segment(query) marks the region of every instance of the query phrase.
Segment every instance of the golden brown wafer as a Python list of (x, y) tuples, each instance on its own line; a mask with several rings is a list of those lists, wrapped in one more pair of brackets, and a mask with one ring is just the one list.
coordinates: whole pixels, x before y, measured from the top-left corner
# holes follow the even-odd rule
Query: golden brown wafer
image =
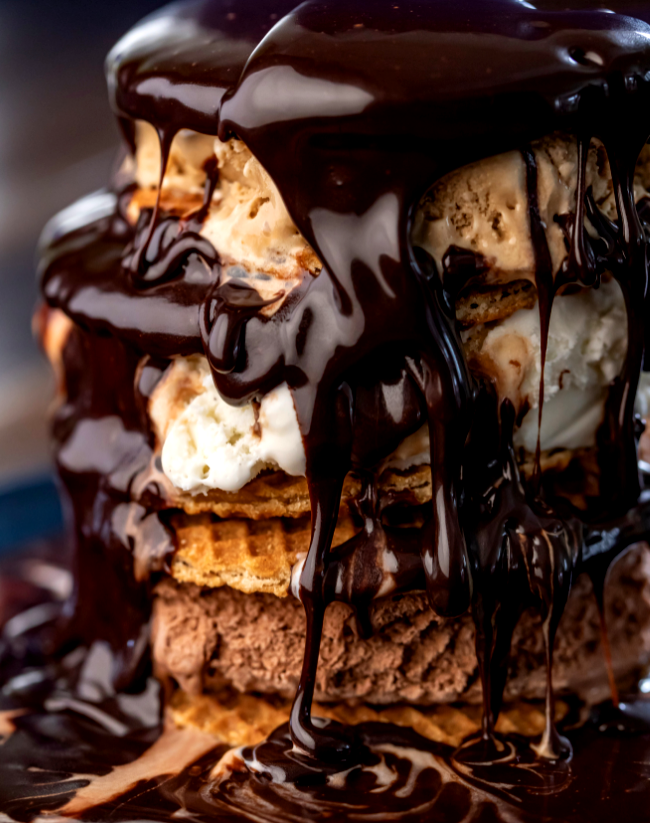
[[(170, 711), (175, 724), (181, 728), (191, 727), (213, 735), (221, 741), (233, 746), (252, 745), (262, 740), (276, 728), (289, 719), (290, 705), (288, 701), (271, 701), (265, 698), (248, 694), (204, 695), (190, 696), (179, 690), (172, 697)], [(342, 704), (314, 705), (314, 714), (353, 725), (364, 722), (386, 722), (411, 728), (428, 739), (456, 747), (468, 736), (480, 730), (481, 716), (480, 707), (441, 705), (429, 708), (416, 708), (402, 705), (378, 709), (363, 704), (352, 706)], [(496, 728), (503, 733), (518, 733), (531, 738), (541, 734), (545, 724), (543, 704), (521, 701), (506, 707), (500, 716)], [(556, 706), (556, 721), (567, 715), (568, 706), (559, 700)]]
[[(290, 476), (280, 471), (263, 473), (237, 492), (226, 492), (214, 489), (204, 494), (194, 495), (179, 493), (173, 503), (191, 515), (208, 512), (223, 518), (246, 518), (256, 520), (280, 517), (299, 517), (310, 512), (310, 503), (306, 478)], [(412, 505), (420, 505), (431, 500), (431, 475), (429, 466), (425, 465), (404, 471), (386, 470), (379, 476), (378, 489), (380, 499), (399, 496), (400, 501)], [(345, 481), (342, 498), (344, 506), (358, 495), (361, 489), (361, 482), (355, 475), (349, 474)]]
[(537, 292), (534, 284), (527, 280), (518, 280), (505, 284), (479, 286), (461, 294), (456, 301), (456, 316), (461, 327), (465, 328), (503, 320), (521, 309), (530, 309), (534, 307), (537, 301)]
[[(276, 518), (258, 521), (246, 520), (214, 520), (207, 514), (189, 518), (180, 515), (172, 519), (172, 527), (175, 531), (178, 550), (172, 563), (172, 574), (178, 581), (209, 587), (229, 586), (246, 593), (263, 592), (285, 597), (288, 592), (292, 568), (300, 552), (307, 552), (310, 540), (310, 518)], [(339, 545), (352, 537), (357, 531), (348, 513), (340, 517), (334, 537), (333, 546)]]

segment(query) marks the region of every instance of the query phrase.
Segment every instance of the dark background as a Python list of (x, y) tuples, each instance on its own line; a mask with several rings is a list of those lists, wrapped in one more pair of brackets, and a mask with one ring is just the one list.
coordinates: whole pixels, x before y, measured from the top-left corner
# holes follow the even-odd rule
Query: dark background
[(35, 272), (36, 246), (42, 226), (54, 213), (86, 193), (106, 184), (119, 138), (107, 99), (103, 67), (104, 57), (116, 40), (141, 17), (164, 4), (161, 0), (0, 0), (0, 487), (41, 470), (47, 465), (45, 410), (51, 393), (50, 372), (32, 337), (29, 323), (38, 293)]

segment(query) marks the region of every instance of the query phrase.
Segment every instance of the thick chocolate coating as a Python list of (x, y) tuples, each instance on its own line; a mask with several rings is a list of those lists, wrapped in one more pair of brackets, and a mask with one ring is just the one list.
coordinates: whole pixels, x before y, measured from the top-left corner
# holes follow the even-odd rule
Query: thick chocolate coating
[[(637, 158), (650, 133), (650, 11), (622, 4), (618, 12), (560, 3), (533, 4), (508, 0), (305, 2), (205, 2), (173, 6), (146, 20), (114, 47), (107, 64), (111, 100), (128, 136), (134, 119), (147, 120), (160, 134), (163, 179), (172, 139), (182, 128), (243, 140), (273, 178), (295, 223), (324, 264), (317, 277), (308, 273), (280, 310), (269, 318), (258, 311), (265, 304), (252, 289), (222, 282), (219, 255), (201, 235), (217, 172), (208, 169), (204, 207), (181, 220), (154, 209), (148, 222), (132, 228), (122, 214), (129, 188), (104, 196), (100, 212), (72, 230), (56, 228), (44, 254), (43, 291), (48, 304), (62, 309), (81, 326), (69, 346), (89, 350), (94, 375), (123, 366), (133, 377), (121, 401), (121, 376), (109, 388), (85, 374), (56, 423), (60, 470), (77, 509), (80, 581), (77, 611), (87, 643), (98, 634), (126, 657), (117, 679), (125, 683), (143, 671), (136, 640), (147, 617), (147, 581), (127, 582), (129, 547), (115, 522), (119, 506), (165, 506), (159, 490), (146, 481), (151, 440), (134, 381), (138, 357), (163, 358), (205, 351), (220, 395), (235, 404), (255, 399), (284, 381), (292, 391), (305, 446), (312, 513), (312, 542), (299, 584), (308, 630), (303, 670), (289, 732), (306, 770), (365, 761), (368, 741), (341, 728), (312, 723), (311, 707), (324, 610), (334, 597), (345, 598), (359, 610), (382, 588), (381, 552), (387, 548), (398, 557), (392, 591), (426, 585), (433, 609), (443, 616), (473, 610), (484, 695), (484, 752), (490, 750), (511, 633), (522, 609), (534, 604), (541, 612), (548, 657), (547, 729), (537, 751), (555, 761), (570, 752), (554, 730), (551, 670), (554, 634), (577, 566), (588, 561), (598, 580), (619, 551), (649, 533), (637, 466), (633, 404), (645, 352), (648, 235), (635, 206), (632, 185)], [(593, 287), (607, 270), (622, 287), (628, 315), (628, 348), (622, 372), (612, 383), (598, 440), (601, 492), (595, 512), (579, 513), (544, 494), (539, 475), (528, 485), (519, 477), (512, 450), (513, 412), (467, 367), (456, 329), (448, 278), (408, 237), (420, 196), (445, 173), (476, 160), (515, 148), (524, 156), (544, 355), (554, 296), (568, 282)], [(426, 418), (430, 429), (433, 506), (419, 534), (383, 527), (372, 490), (372, 469)], [(570, 252), (555, 279), (537, 203), (537, 171), (531, 141), (559, 130), (576, 136), (581, 166), (574, 212), (564, 220)], [(361, 506), (371, 513), (366, 528), (349, 544), (329, 553), (344, 477), (351, 468), (369, 476)], [(108, 418), (117, 420), (125, 435), (124, 462), (112, 469), (69, 446), (82, 427)], [(592, 137), (603, 142), (612, 168), (618, 220), (608, 224), (586, 190), (586, 155)], [(93, 584), (102, 569), (129, 593), (130, 610), (116, 626), (93, 618)], [(269, 744), (254, 757), (272, 776), (285, 762), (285, 749)], [(396, 421), (382, 399), (387, 389), (401, 393), (403, 415)], [(584, 229), (585, 213), (601, 234), (594, 240)], [(444, 260), (455, 267), (460, 260), (452, 248)]]

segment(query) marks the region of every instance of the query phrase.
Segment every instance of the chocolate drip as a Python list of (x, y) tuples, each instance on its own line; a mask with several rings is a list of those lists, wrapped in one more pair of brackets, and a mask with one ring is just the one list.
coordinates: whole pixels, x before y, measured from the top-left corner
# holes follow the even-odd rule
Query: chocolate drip
[(156, 511), (161, 505), (162, 490), (139, 480), (148, 476), (153, 456), (152, 441), (140, 386), (134, 385), (137, 373), (144, 391), (161, 369), (152, 362), (142, 363), (138, 353), (120, 342), (72, 329), (63, 351), (67, 396), (54, 415), (52, 430), (57, 446), (57, 467), (76, 526), (76, 544), (73, 595), (60, 621), (62, 652), (78, 641), (89, 647), (97, 640), (107, 641), (113, 651), (115, 688), (137, 688), (148, 671), (148, 626), (152, 577), (164, 568), (174, 549), (170, 538)]
[(224, 95), (237, 81), (251, 53), (276, 22), (296, 8), (295, 0), (216, 0), (191, 0), (151, 15), (142, 22), (143, 31), (157, 29), (156, 38), (131, 39), (127, 36), (112, 49), (106, 61), (106, 70), (111, 102), (121, 121), (128, 124), (139, 119), (155, 124), (160, 134), (175, 134), (183, 127), (206, 134), (216, 134), (219, 108)]
[(546, 505), (525, 492), (511, 447), (515, 412), (508, 400), (502, 403), (500, 413), (488, 385), (480, 390), (476, 411), (477, 419), (469, 444), (465, 463), (474, 467), (473, 475), (466, 484), (467, 498), (463, 512), (465, 522), (470, 523), (474, 537), (470, 552), (473, 563), (474, 594), (473, 613), (476, 629), (476, 646), (484, 698), (483, 739), (491, 752), (494, 739), (494, 724), (499, 712), (507, 675), (506, 662), (510, 649), (512, 634), (522, 612), (531, 606), (540, 612), (547, 659), (546, 730), (537, 751), (543, 756), (554, 760), (568, 752), (555, 731), (552, 680), (552, 651), (556, 630), (567, 599), (582, 543), (582, 526), (573, 516), (557, 514)]
[(627, 352), (622, 371), (611, 387), (605, 408), (605, 420), (599, 434), (602, 485), (601, 492), (608, 500), (608, 513), (620, 514), (632, 507), (638, 498), (640, 491), (634, 424), (634, 404), (643, 357), (645, 335), (643, 307), (648, 285), (648, 270), (645, 237), (634, 203), (633, 183), (636, 160), (647, 137), (644, 128), (644, 137), (631, 133), (629, 144), (620, 146), (618, 138), (610, 138), (606, 145), (612, 171), (618, 216), (618, 247), (621, 263), (611, 267), (612, 273), (621, 287), (625, 300), (628, 322)]
[[(361, 637), (373, 634), (368, 610), (374, 598), (419, 588), (425, 583), (421, 560), (421, 533), (419, 529), (383, 526), (373, 476), (365, 477), (364, 489), (357, 502), (358, 513), (363, 523), (361, 531), (353, 538), (336, 549), (329, 551), (332, 535), (323, 532), (337, 521), (331, 510), (316, 509), (314, 533), (319, 543), (312, 542), (306, 561), (293, 572), (299, 577), (294, 588), (305, 608), (307, 619), (306, 655), (291, 718), (291, 738), (300, 753), (313, 756), (338, 769), (353, 758), (359, 759), (359, 742), (344, 731), (338, 724), (314, 725), (310, 710), (314, 689), (324, 614), (328, 605), (336, 601), (348, 603), (355, 609)], [(317, 489), (316, 505), (322, 505), (323, 499), (338, 509), (340, 488), (330, 490)], [(313, 545), (327, 547), (321, 556), (313, 552)], [(267, 775), (273, 777), (272, 766)]]
[(592, 564), (590, 571), (594, 594), (597, 604), (601, 629), (601, 640), (609, 684), (612, 703), (614, 707), (618, 708), (620, 700), (613, 667), (611, 650), (605, 615), (605, 586), (607, 575), (611, 566), (611, 559), (606, 556), (599, 558), (599, 564)]
[(211, 244), (199, 234), (207, 215), (218, 180), (217, 158), (212, 158), (206, 171), (206, 180), (203, 204), (198, 210), (185, 216), (169, 215), (160, 221), (160, 202), (165, 172), (172, 140), (165, 134), (160, 140), (161, 150), (161, 173), (155, 205), (152, 214), (145, 210), (141, 213), (132, 242), (122, 255), (122, 268), (130, 273), (138, 285), (143, 286), (157, 284), (179, 276), (190, 257), (199, 257), (208, 269), (217, 265), (217, 254)]
[(546, 227), (540, 213), (538, 198), (538, 173), (535, 155), (531, 147), (526, 147), (522, 151), (526, 172), (526, 179), (530, 232), (535, 261), (535, 281), (537, 290), (540, 325), (540, 372), (538, 414), (538, 428), (535, 458), (535, 467), (536, 481), (538, 488), (541, 482), (541, 433), (544, 398), (544, 379), (549, 329), (555, 290), (553, 266), (546, 236)]
[(608, 237), (611, 246), (611, 232), (604, 234), (601, 227), (593, 219), (597, 210), (591, 193), (587, 193), (586, 181), (588, 156), (591, 141), (590, 137), (578, 136), (577, 140), (578, 160), (578, 174), (576, 184), (576, 203), (570, 238), (569, 256), (564, 261), (559, 279), (558, 287), (569, 282), (578, 282), (585, 287), (595, 287), (599, 284), (603, 266), (596, 266), (597, 256), (585, 228), (585, 220), (588, 197), (589, 204), (588, 213), (590, 221), (594, 224), (600, 237)]
[[(540, 437), (536, 453), (537, 482), (525, 489), (512, 452), (513, 411), (470, 375), (457, 334), (453, 301), (458, 253), (448, 250), (443, 281), (432, 258), (409, 242), (414, 210), (423, 194), (448, 171), (499, 152), (518, 149), (524, 158), (542, 337), (539, 427), (541, 432), (544, 364), (553, 297), (563, 278), (594, 287), (605, 267), (623, 288), (628, 316), (628, 347), (624, 368), (612, 385), (599, 438), (602, 519), (625, 518), (640, 496), (632, 411), (643, 354), (647, 283), (646, 238), (636, 213), (632, 185), (636, 159), (650, 132), (648, 20), (590, 10), (541, 10), (510, 0), (397, 3), (380, 0), (325, 4), (216, 0), (171, 7), (124, 39), (109, 56), (108, 73), (113, 105), (121, 121), (147, 120), (161, 139), (161, 175), (156, 206), (133, 228), (124, 215), (128, 196), (103, 195), (101, 212), (74, 229), (58, 228), (45, 251), (43, 290), (49, 304), (61, 308), (88, 333), (75, 332), (75, 346), (86, 346), (90, 362), (72, 369), (66, 411), (58, 416), (59, 466), (76, 508), (79, 537), (77, 620), (84, 632), (124, 649), (122, 683), (144, 672), (142, 624), (147, 621), (147, 581), (133, 581), (129, 541), (116, 540), (115, 513), (124, 504), (127, 518), (142, 518), (131, 490), (145, 488), (152, 443), (138, 402), (124, 387), (147, 356), (163, 359), (205, 351), (219, 393), (233, 405), (254, 400), (285, 381), (292, 392), (305, 445), (313, 534), (298, 586), (308, 628), (302, 676), (291, 715), (290, 740), (305, 768), (315, 772), (319, 762), (353, 765), (368, 756), (364, 736), (312, 719), (311, 706), (325, 608), (334, 598), (353, 602), (362, 620), (368, 601), (382, 592), (381, 553), (393, 549), (401, 576), (392, 586), (426, 585), (433, 611), (448, 617), (473, 608), (485, 705), (483, 739), (492, 746), (512, 631), (521, 610), (533, 606), (541, 613), (548, 665), (547, 724), (538, 752), (554, 759), (567, 753), (554, 729), (551, 663), (554, 635), (580, 555), (582, 524), (557, 501), (540, 499)], [(163, 214), (161, 191), (171, 140), (182, 128), (243, 140), (274, 180), (293, 220), (324, 265), (317, 277), (305, 272), (294, 293), (263, 299), (253, 288), (226, 278), (217, 253), (200, 233), (217, 179), (209, 168), (203, 209), (189, 216)], [(431, 444), (432, 510), (418, 536), (383, 525), (370, 483), (358, 505), (367, 520), (359, 536), (335, 553), (330, 550), (344, 478), (350, 469), (372, 472), (402, 438), (427, 420)], [(537, 168), (530, 142), (559, 129), (578, 135), (580, 168), (568, 263), (556, 283), (538, 198)], [(618, 215), (617, 225), (607, 224), (584, 187), (590, 136), (603, 140), (611, 163)], [(593, 522), (584, 556), (603, 551), (615, 556), (624, 541)], [(112, 626), (103, 596), (106, 582), (128, 602), (125, 625)], [(98, 436), (87, 466), (72, 446), (86, 429)], [(108, 425), (120, 428), (105, 463), (101, 448)], [(287, 730), (257, 752), (262, 759), (279, 738), (287, 752)], [(584, 212), (602, 240), (586, 240)], [(392, 390), (402, 406), (399, 415), (385, 399)], [(484, 261), (475, 257), (466, 278), (481, 272)], [(421, 553), (420, 569), (413, 562), (416, 539)]]
[[(248, 320), (258, 315), (261, 309), (278, 302), (285, 295), (282, 290), (272, 299), (263, 299), (257, 290), (245, 284), (234, 281), (222, 283), (217, 281), (202, 309), (200, 320), (204, 350), (215, 373), (226, 375), (243, 370), (247, 355), (244, 343), (246, 325)], [(239, 400), (245, 401), (254, 398), (245, 396)]]
[(122, 269), (122, 257), (134, 234), (124, 215), (125, 200), (129, 193), (128, 187), (122, 197), (107, 193), (95, 195), (88, 201), (79, 201), (70, 220), (72, 228), (67, 231), (54, 227), (43, 251), (41, 265), (43, 295), (50, 304), (65, 311), (78, 325), (97, 334), (108, 335), (137, 347), (141, 352), (160, 357), (200, 353), (202, 348), (199, 330), (199, 309), (212, 283), (212, 275), (205, 277), (205, 264), (193, 254), (176, 279), (142, 289), (136, 287)]
[(369, 637), (373, 632), (367, 612), (373, 600), (397, 593), (424, 588), (424, 575), (420, 559), (421, 541), (420, 528), (392, 527), (382, 524), (382, 516), (373, 477), (366, 477), (362, 494), (356, 502), (363, 526), (358, 535), (330, 552), (327, 573), (324, 581), (325, 597), (328, 604), (337, 601), (347, 603), (356, 610), (361, 636)]

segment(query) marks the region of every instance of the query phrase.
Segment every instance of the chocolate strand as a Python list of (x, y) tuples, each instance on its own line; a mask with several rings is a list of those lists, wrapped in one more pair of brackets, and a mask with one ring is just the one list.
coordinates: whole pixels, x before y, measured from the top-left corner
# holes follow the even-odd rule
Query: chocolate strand
[(597, 286), (600, 273), (596, 266), (595, 254), (587, 240), (588, 236), (585, 227), (587, 175), (587, 166), (591, 137), (587, 135), (578, 135), (577, 140), (578, 166), (578, 174), (576, 184), (575, 216), (573, 221), (570, 242), (569, 256), (565, 259), (561, 272), (559, 286), (567, 282), (578, 282), (587, 287)]
[(158, 226), (164, 179), (168, 164), (171, 147), (175, 135), (173, 131), (157, 129), (160, 153), (160, 166), (155, 205), (147, 228), (144, 240), (137, 245), (137, 251), (131, 263), (132, 272), (134, 277), (141, 278), (145, 281), (150, 279), (147, 270), (147, 256)]
[(544, 399), (544, 379), (550, 322), (555, 290), (552, 261), (546, 236), (546, 228), (540, 214), (538, 198), (538, 172), (536, 158), (530, 145), (522, 150), (526, 173), (526, 184), (531, 241), (533, 246), (535, 262), (535, 282), (537, 291), (540, 325), (540, 369), (538, 415), (538, 427), (535, 457), (535, 482), (539, 490), (541, 482), (541, 433)]
[(605, 613), (605, 584), (610, 564), (604, 564), (604, 571), (595, 567), (590, 570), (590, 576), (597, 605), (601, 631), (601, 641), (612, 702), (616, 709), (619, 705), (619, 694), (615, 676), (609, 639)]
[(325, 609), (327, 605), (324, 586), (329, 551), (337, 519), (343, 478), (310, 482), (310, 494), (312, 501), (312, 538), (310, 548), (300, 580), (300, 598), (305, 610), (306, 620), (306, 638), (302, 673), (292, 708), (290, 724), (291, 737), (296, 747), (309, 756), (328, 763), (344, 764), (350, 758), (352, 746), (350, 739), (334, 734), (330, 727), (325, 734), (314, 725), (311, 715), (311, 705), (313, 698)]

